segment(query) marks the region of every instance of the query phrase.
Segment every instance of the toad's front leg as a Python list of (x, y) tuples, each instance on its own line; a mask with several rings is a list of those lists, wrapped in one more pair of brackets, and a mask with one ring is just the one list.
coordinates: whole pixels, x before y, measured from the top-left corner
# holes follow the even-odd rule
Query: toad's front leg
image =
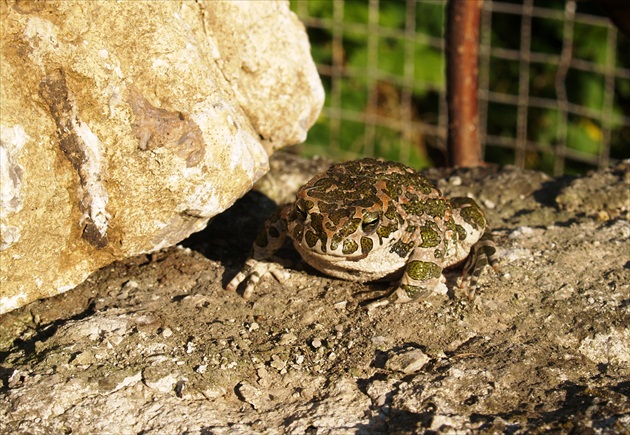
[(283, 245), (287, 235), (287, 224), (284, 216), (287, 206), (281, 206), (272, 216), (267, 219), (263, 227), (260, 231), (253, 245), (250, 257), (241, 270), (226, 286), (226, 290), (231, 291), (235, 291), (242, 282), (247, 282), (243, 295), (244, 299), (249, 299), (261, 278), (268, 274), (272, 274), (279, 282), (283, 282), (288, 278), (287, 272), (283, 267), (275, 258), (274, 255)]
[(400, 281), (399, 286), (388, 295), (367, 305), (368, 310), (392, 304), (398, 304), (410, 302), (418, 299), (426, 297), (433, 292), (442, 293), (446, 293), (445, 279), (442, 274), (442, 267), (436, 263), (424, 261), (425, 256), (422, 249), (416, 249), (412, 255), (410, 260), (407, 264), (403, 276)]

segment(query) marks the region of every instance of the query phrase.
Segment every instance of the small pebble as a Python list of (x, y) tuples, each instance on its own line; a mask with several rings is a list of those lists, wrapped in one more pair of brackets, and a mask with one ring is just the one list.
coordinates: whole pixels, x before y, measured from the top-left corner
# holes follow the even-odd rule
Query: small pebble
[(345, 301), (341, 301), (334, 304), (333, 307), (338, 310), (343, 310), (345, 309), (347, 305), (347, 301), (343, 300)]
[(270, 383), (269, 377), (269, 373), (265, 367), (259, 367), (257, 370), (258, 379), (257, 381), (260, 386), (264, 388), (268, 387)]
[(192, 341), (188, 341), (186, 345), (186, 352), (187, 354), (191, 354), (195, 349), (196, 346), (195, 345)]
[(239, 399), (251, 405), (255, 409), (259, 409), (261, 404), (260, 400), (262, 394), (259, 389), (258, 389), (246, 381), (241, 381), (235, 388), (235, 390)]
[(290, 332), (286, 333), (281, 336), (278, 344), (281, 345), (288, 345), (293, 343), (298, 340), (297, 339), (296, 335)]
[(419, 349), (415, 348), (406, 348), (399, 352), (394, 353), (389, 356), (385, 366), (388, 370), (397, 371), (407, 374), (411, 374), (418, 371), (429, 362), (430, 358), (423, 352)]
[(462, 184), (462, 180), (461, 177), (457, 176), (452, 176), (451, 178), (450, 176), (449, 182), (454, 186), (459, 186)]
[(371, 341), (372, 341), (373, 345), (377, 346), (381, 346), (385, 344), (389, 339), (383, 336), (374, 336)]
[(123, 287), (125, 289), (135, 289), (139, 287), (139, 285), (137, 281), (133, 280), (130, 280), (126, 282)]
[(257, 370), (257, 374), (260, 380), (265, 379), (268, 377), (268, 372), (265, 367), (259, 367)]
[(280, 357), (276, 355), (272, 355), (272, 360), (270, 364), (270, 366), (275, 368), (280, 371), (284, 370), (286, 368), (286, 364)]

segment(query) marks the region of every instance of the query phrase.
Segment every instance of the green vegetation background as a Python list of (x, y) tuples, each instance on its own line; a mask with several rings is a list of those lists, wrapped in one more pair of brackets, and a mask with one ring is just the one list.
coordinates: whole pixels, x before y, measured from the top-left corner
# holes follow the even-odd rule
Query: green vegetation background
[[(344, 0), (343, 5), (343, 58), (344, 77), (341, 81), (340, 102), (342, 113), (365, 113), (370, 92), (377, 93), (378, 116), (395, 119), (400, 117), (399, 98), (402, 87), (407, 86), (412, 91), (414, 121), (437, 125), (440, 99), (445, 90), (444, 57), (440, 49), (429, 44), (429, 39), (442, 37), (445, 18), (445, 1), (421, 1), (416, 4), (416, 37), (411, 41), (395, 36), (378, 36), (377, 81), (368, 78), (368, 0)], [(552, 172), (554, 158), (553, 149), (565, 131), (568, 147), (581, 153), (596, 156), (602, 152), (603, 135), (601, 122), (608, 122), (612, 130), (610, 141), (610, 157), (616, 159), (630, 158), (630, 127), (622, 122), (620, 115), (630, 116), (630, 78), (616, 78), (613, 112), (607, 116), (600, 116), (606, 97), (604, 90), (604, 75), (570, 68), (565, 81), (568, 101), (593, 111), (594, 117), (570, 115), (564, 125), (557, 110), (531, 107), (528, 112), (528, 140), (537, 143), (542, 151), (528, 153), (526, 167)], [(356, 119), (343, 115), (339, 121), (339, 148), (330, 149), (331, 118), (321, 116), (301, 149), (305, 155), (325, 154), (337, 159), (355, 158), (367, 154), (394, 160), (401, 160), (417, 168), (443, 164), (440, 139), (430, 135), (403, 135), (398, 131), (377, 124), (373, 150), (365, 148), (366, 126)], [(332, 36), (333, 0), (309, 0), (306, 6), (307, 16), (324, 20), (322, 28), (308, 28), (313, 57), (318, 65), (333, 65)], [(573, 57), (594, 63), (604, 69), (609, 54), (606, 27), (575, 23), (573, 39)], [(531, 51), (553, 55), (561, 54), (564, 28), (563, 20), (532, 18)], [(518, 95), (519, 77), (519, 62), (492, 57), (490, 61), (489, 74), (490, 91)], [(521, 17), (513, 14), (492, 13), (491, 46), (519, 50)], [(517, 107), (513, 105), (490, 103), (488, 109), (487, 133), (508, 138), (516, 138)], [(529, 96), (553, 99), (557, 98), (555, 85), (557, 66), (552, 64), (530, 63)], [(386, 32), (406, 29), (407, 12), (405, 0), (380, 1), (377, 24)], [(503, 164), (514, 163), (514, 150), (487, 145), (485, 161)], [(619, 32), (616, 52), (617, 66), (630, 69), (630, 41)], [(412, 83), (403, 83), (405, 61), (410, 52), (413, 56), (414, 73)], [(604, 16), (594, 2), (579, 2), (578, 13)], [(576, 161), (567, 161), (564, 172), (579, 173), (593, 167)], [(536, 6), (564, 10), (564, 0), (546, 0)], [(327, 74), (321, 74), (327, 94), (326, 106), (330, 107), (331, 80)], [(292, 0), (290, 7), (299, 14), (305, 5)]]

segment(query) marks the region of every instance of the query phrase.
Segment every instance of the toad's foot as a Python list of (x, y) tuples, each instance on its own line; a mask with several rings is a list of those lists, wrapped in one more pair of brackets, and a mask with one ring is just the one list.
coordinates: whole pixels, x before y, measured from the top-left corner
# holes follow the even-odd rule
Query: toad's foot
[(401, 304), (410, 302), (415, 300), (427, 298), (431, 293), (447, 294), (448, 289), (444, 282), (444, 278), (441, 276), (439, 283), (432, 289), (423, 288), (421, 289), (415, 287), (412, 294), (410, 291), (409, 286), (403, 285), (399, 286), (387, 295), (376, 299), (364, 306), (370, 312), (377, 308), (383, 307), (392, 304)]
[(252, 259), (248, 259), (241, 271), (228, 283), (225, 289), (229, 291), (235, 291), (242, 282), (247, 282), (243, 295), (243, 299), (249, 299), (254, 291), (261, 278), (268, 274), (273, 275), (282, 285), (289, 277), (289, 271), (275, 260), (263, 261)]

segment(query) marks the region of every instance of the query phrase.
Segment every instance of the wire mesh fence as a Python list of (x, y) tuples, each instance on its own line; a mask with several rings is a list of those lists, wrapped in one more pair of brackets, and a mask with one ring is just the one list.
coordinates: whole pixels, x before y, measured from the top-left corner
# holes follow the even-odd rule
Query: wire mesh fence
[[(613, 26), (594, 3), (557, 0), (484, 0), (482, 10), (479, 73), (479, 96), (480, 140), (484, 148), (486, 161), (542, 170), (555, 174), (582, 172), (587, 169), (607, 166), (619, 159), (630, 158), (630, 41)], [(445, 1), (391, 0), (311, 0), (292, 2), (292, 7), (307, 27), (314, 57), (327, 92), (327, 101), (322, 115), (302, 147), (304, 154), (325, 154), (337, 159), (377, 156), (400, 161), (418, 167), (444, 164), (447, 127), (444, 68), (444, 45)]]

